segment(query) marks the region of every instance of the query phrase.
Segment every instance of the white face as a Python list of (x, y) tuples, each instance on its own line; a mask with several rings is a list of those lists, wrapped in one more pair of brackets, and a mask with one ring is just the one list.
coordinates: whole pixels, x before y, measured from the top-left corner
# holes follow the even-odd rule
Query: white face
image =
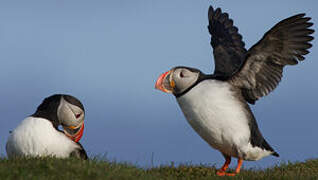
[(80, 138), (81, 138), (84, 126), (84, 117), (85, 115), (83, 110), (79, 107), (72, 104), (68, 102), (62, 97), (57, 111), (57, 116), (60, 123), (63, 127), (65, 134), (77, 142)]
[(201, 72), (198, 70), (193, 68), (181, 67), (175, 67), (169, 71), (164, 73), (160, 75), (156, 82), (155, 88), (162, 91), (166, 93), (172, 93), (177, 96), (177, 95), (182, 93), (184, 92), (198, 81)]
[(173, 93), (178, 94), (183, 92), (184, 91), (196, 82), (199, 77), (199, 72), (193, 72), (186, 68), (177, 68), (173, 70), (170, 76), (170, 82), (174, 81)]

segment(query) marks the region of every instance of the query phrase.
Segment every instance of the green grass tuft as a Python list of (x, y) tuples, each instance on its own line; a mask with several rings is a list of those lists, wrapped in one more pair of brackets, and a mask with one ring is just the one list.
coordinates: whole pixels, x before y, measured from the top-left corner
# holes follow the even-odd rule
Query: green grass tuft
[(185, 179), (189, 180), (198, 179), (245, 179), (256, 179), (260, 180), (275, 179), (318, 179), (318, 159), (299, 163), (287, 163), (263, 170), (243, 169), (240, 174), (235, 177), (217, 177), (215, 174), (216, 168), (204, 165), (197, 166), (189, 165), (181, 165), (177, 167), (172, 166), (162, 166), (149, 169), (143, 169), (128, 163), (122, 163), (103, 161), (95, 159), (86, 161), (75, 159), (38, 158), (26, 158), (11, 160), (4, 158), (0, 158), (0, 179), (3, 180), (10, 179), (14, 180), (25, 179), (56, 179), (60, 180), (69, 179), (75, 180), (108, 179), (112, 180), (131, 179), (149, 180), (156, 179), (170, 179), (174, 180)]

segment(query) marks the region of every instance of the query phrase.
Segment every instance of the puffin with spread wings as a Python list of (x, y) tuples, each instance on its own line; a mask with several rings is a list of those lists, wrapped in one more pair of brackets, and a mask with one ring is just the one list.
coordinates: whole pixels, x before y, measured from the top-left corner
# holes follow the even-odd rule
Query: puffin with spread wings
[[(167, 93), (171, 93), (175, 96), (178, 103), (187, 120), (192, 127), (208, 144), (222, 153), (225, 158), (225, 164), (217, 171), (217, 175), (222, 176), (226, 175), (231, 176), (239, 173), (243, 160), (254, 161), (270, 155), (279, 156), (264, 138), (259, 129), (254, 116), (248, 104), (253, 104), (260, 98), (267, 95), (276, 88), (282, 77), (283, 69), (286, 65), (295, 65), (304, 60), (304, 55), (309, 53), (308, 49), (312, 46), (309, 42), (315, 39), (310, 35), (315, 31), (309, 28), (314, 24), (308, 21), (312, 18), (304, 16), (306, 14), (298, 14), (281, 21), (268, 31), (259, 42), (246, 51), (242, 37), (238, 32), (238, 28), (233, 25), (233, 20), (229, 18), (227, 13), (222, 12), (220, 8), (214, 9), (210, 6), (208, 13), (209, 24), (208, 29), (211, 35), (211, 44), (213, 48), (213, 52), (215, 64), (215, 69), (213, 74), (205, 74), (197, 69), (183, 66), (175, 67), (160, 76), (157, 81), (155, 87), (160, 90)], [(234, 173), (227, 173), (226, 171), (231, 161), (231, 157), (238, 158), (238, 163)]]

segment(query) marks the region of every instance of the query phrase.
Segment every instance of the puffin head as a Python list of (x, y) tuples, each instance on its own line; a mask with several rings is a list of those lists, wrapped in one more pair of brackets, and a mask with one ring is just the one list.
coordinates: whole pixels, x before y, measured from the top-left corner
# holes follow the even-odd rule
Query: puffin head
[(162, 91), (166, 93), (171, 93), (175, 95), (175, 96), (179, 96), (183, 94), (189, 90), (197, 84), (197, 83), (203, 75), (201, 71), (197, 69), (193, 68), (178, 66), (179, 67), (175, 67), (168, 71), (160, 75), (156, 82), (155, 88)]
[(57, 129), (60, 124), (63, 128), (65, 135), (77, 143), (81, 139), (84, 129), (84, 122), (85, 112), (84, 107), (80, 101), (76, 98), (70, 95), (60, 94), (56, 94), (51, 96), (44, 99), (42, 103), (38, 106), (37, 111), (31, 116), (36, 117), (41, 117), (50, 120), (55, 128)]

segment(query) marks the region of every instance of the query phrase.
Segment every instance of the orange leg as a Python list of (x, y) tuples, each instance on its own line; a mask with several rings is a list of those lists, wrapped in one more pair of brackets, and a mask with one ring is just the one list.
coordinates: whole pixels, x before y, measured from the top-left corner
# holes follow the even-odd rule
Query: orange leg
[(243, 163), (243, 159), (238, 159), (238, 162), (237, 167), (235, 171), (235, 172), (237, 175), (240, 171), (241, 167)]
[(230, 162), (231, 164), (231, 157), (229, 156), (224, 159), (226, 160), (223, 166), (218, 170), (217, 170), (216, 174), (219, 176), (223, 176), (227, 173), (224, 172), (228, 169)]
[[(227, 158), (226, 161), (222, 168), (221, 169), (217, 171), (217, 175), (220, 176), (234, 176), (240, 172), (241, 167), (243, 163), (243, 159), (238, 159), (238, 163), (236, 169), (234, 173), (227, 173), (224, 171), (228, 168), (229, 162), (227, 165), (227, 160), (228, 162)], [(225, 170), (222, 169), (226, 168), (225, 169)], [(230, 163), (230, 160), (229, 161)]]

